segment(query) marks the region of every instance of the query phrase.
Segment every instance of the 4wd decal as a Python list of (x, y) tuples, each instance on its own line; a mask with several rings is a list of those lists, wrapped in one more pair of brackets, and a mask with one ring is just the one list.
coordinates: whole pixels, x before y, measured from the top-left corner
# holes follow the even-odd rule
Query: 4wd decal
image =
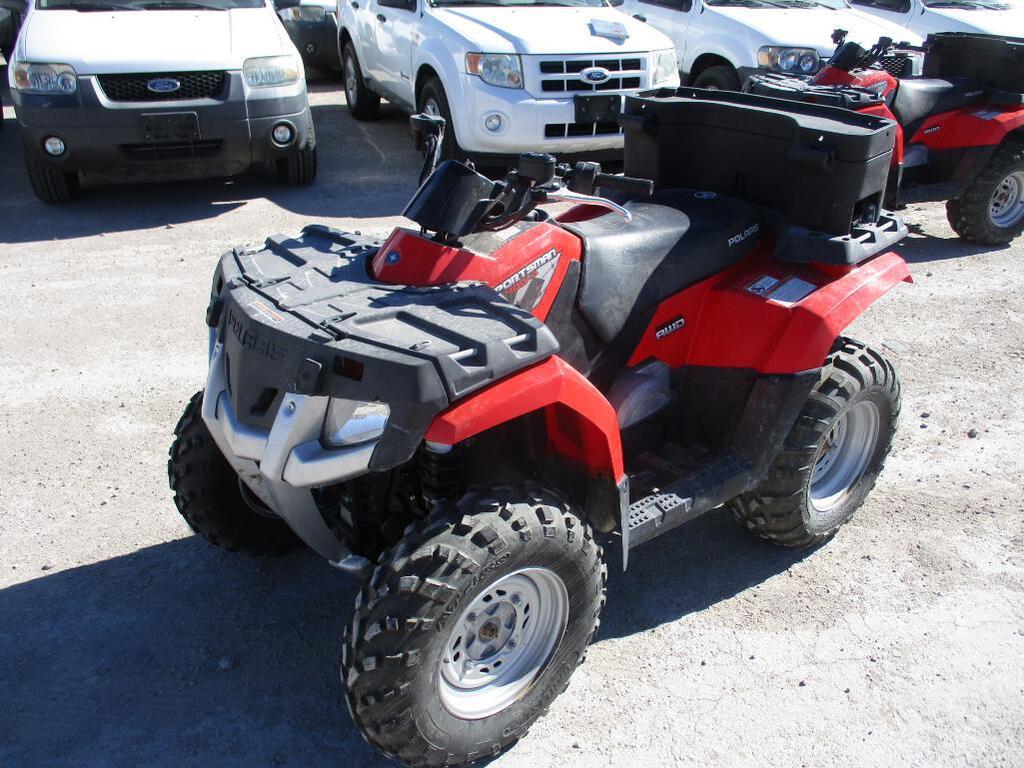
[(680, 317), (673, 320), (669, 323), (657, 329), (655, 336), (657, 340), (662, 340), (673, 333), (685, 327), (685, 318)]
[(554, 275), (557, 264), (562, 252), (553, 248), (543, 254), (494, 287), (508, 301), (528, 311), (532, 310), (538, 305)]

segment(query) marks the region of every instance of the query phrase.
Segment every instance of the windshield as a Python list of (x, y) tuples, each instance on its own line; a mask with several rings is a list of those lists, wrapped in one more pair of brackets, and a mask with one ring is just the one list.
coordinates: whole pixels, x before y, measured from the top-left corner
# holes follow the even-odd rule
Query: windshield
[(928, 7), (939, 8), (937, 7), (952, 8), (975, 9), (1004, 10), (1010, 10), (1013, 6), (1013, 2), (998, 2), (998, 0), (924, 0), (924, 5)]
[(621, 0), (488, 0), (432, 0), (432, 5), (436, 7), (478, 7), (482, 6), (495, 7), (606, 7), (622, 5)]
[(74, 10), (83, 12), (98, 11), (148, 11), (171, 10), (202, 10), (221, 11), (238, 8), (262, 8), (265, 0), (36, 0), (35, 8), (41, 10)]
[(835, 10), (848, 8), (849, 4), (844, 0), (704, 0), (708, 6), (727, 6), (757, 8), (807, 8), (822, 7)]

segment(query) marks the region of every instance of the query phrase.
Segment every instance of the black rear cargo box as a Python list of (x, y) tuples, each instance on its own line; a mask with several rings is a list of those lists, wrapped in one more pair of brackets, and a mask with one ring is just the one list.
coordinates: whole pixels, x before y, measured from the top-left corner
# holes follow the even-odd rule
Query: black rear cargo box
[(744, 90), (752, 94), (777, 98), (792, 99), (812, 103), (849, 109), (859, 109), (884, 102), (880, 93), (864, 88), (840, 85), (821, 85), (813, 84), (803, 77), (772, 73), (750, 77)]
[(941, 33), (928, 35), (925, 44), (924, 76), (936, 78), (969, 78), (988, 88), (1019, 93), (1024, 92), (1024, 38), (967, 33)]
[(796, 225), (834, 235), (848, 235), (855, 223), (873, 223), (881, 210), (895, 134), (895, 122), (841, 108), (734, 92), (682, 88), (651, 91), (627, 97), (622, 122), (625, 128), (625, 174), (654, 180), (656, 189), (687, 187), (728, 195), (776, 209)]

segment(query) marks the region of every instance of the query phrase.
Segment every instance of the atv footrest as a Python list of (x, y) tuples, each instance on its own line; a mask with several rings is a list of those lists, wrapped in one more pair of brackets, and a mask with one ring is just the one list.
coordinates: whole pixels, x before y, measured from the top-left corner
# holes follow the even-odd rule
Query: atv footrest
[(663, 487), (651, 489), (649, 493), (631, 503), (624, 532), (628, 540), (628, 547), (632, 548), (676, 527), (720, 505), (743, 491), (751, 476), (752, 469), (749, 463), (731, 453), (714, 460), (698, 469), (680, 473), (677, 479)]

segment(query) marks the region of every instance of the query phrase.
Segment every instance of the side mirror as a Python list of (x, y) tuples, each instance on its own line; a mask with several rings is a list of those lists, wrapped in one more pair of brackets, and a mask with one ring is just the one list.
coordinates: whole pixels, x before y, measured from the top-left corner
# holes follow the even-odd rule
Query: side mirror
[(300, 0), (273, 0), (273, 5), (276, 11), (280, 11), (300, 6)]

